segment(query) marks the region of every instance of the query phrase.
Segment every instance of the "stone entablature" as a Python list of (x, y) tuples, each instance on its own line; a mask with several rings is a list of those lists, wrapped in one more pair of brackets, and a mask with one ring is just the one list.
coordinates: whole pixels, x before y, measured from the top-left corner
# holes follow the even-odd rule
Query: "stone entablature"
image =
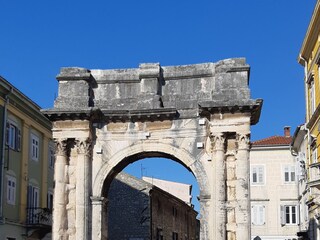
[[(261, 101), (250, 99), (250, 91), (248, 87), (249, 71), (249, 66), (245, 63), (245, 59), (228, 59), (219, 62), (180, 66), (171, 66), (163, 67), (156, 63), (143, 63), (136, 69), (92, 70), (81, 68), (62, 68), (57, 78), (59, 82), (59, 95), (55, 102), (54, 109), (45, 111), (52, 119), (79, 118), (86, 118), (94, 114), (112, 121), (123, 120), (140, 120), (145, 117), (153, 119), (177, 118), (184, 118), (195, 117), (200, 114), (205, 115), (207, 111), (216, 113), (231, 112), (251, 112), (253, 125), (259, 120)], [(186, 111), (193, 109), (198, 111)]]
[(55, 172), (56, 187), (55, 191), (53, 239), (107, 239), (107, 227), (105, 214), (107, 206), (108, 189), (114, 176), (130, 163), (145, 157), (166, 157), (179, 162), (192, 172), (197, 180), (200, 190), (200, 207), (201, 223), (200, 238), (204, 240), (223, 240), (250, 240), (249, 158), (250, 136), (250, 126), (258, 121), (263, 100), (251, 100), (248, 86), (249, 68), (244, 59), (229, 59), (214, 63), (169, 67), (162, 67), (158, 64), (141, 64), (139, 69), (109, 70), (90, 70), (78, 68), (64, 68), (58, 76), (59, 86), (59, 94), (53, 109), (45, 110), (46, 115), (53, 121), (53, 136), (61, 147), (66, 147), (66, 151), (58, 151)]

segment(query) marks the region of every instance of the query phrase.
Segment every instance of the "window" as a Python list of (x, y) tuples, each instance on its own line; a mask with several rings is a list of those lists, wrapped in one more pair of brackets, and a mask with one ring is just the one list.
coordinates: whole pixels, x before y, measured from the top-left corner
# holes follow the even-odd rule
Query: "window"
[(157, 228), (156, 240), (163, 240), (163, 232), (161, 228)]
[(284, 182), (287, 183), (294, 183), (296, 178), (295, 170), (295, 166), (284, 166)]
[(297, 206), (295, 205), (283, 205), (285, 206), (281, 206), (281, 224), (284, 225), (294, 225), (298, 224), (298, 215)]
[(52, 192), (48, 192), (47, 197), (47, 208), (51, 210), (53, 209), (53, 193)]
[(309, 84), (309, 99), (310, 113), (311, 117), (314, 112), (316, 107), (315, 100), (315, 86), (313, 78), (312, 78)]
[(317, 147), (315, 143), (312, 149), (312, 163), (317, 163), (318, 161), (317, 151)]
[(13, 205), (15, 205), (16, 191), (16, 180), (15, 178), (11, 176), (7, 176), (7, 203)]
[(53, 169), (54, 167), (55, 157), (55, 153), (53, 148), (51, 147), (49, 147), (49, 151), (48, 162), (49, 168)]
[(264, 183), (264, 166), (262, 165), (258, 165), (256, 166), (252, 166), (251, 169), (251, 181), (252, 185), (263, 185)]
[(173, 206), (172, 209), (172, 213), (174, 217), (177, 217), (178, 212), (177, 208)]
[(11, 149), (16, 151), (20, 151), (21, 147), (21, 131), (17, 126), (17, 125), (10, 121), (8, 121), (6, 127), (6, 145)]
[(174, 232), (172, 234), (172, 240), (178, 240), (178, 233)]
[(263, 205), (252, 205), (251, 210), (251, 216), (252, 224), (255, 225), (264, 225), (265, 223), (265, 206)]
[(28, 208), (35, 208), (39, 207), (39, 188), (35, 187), (31, 185), (29, 185), (28, 188), (27, 196), (28, 200)]
[(33, 134), (31, 134), (31, 156), (32, 160), (38, 161), (39, 157), (39, 138)]

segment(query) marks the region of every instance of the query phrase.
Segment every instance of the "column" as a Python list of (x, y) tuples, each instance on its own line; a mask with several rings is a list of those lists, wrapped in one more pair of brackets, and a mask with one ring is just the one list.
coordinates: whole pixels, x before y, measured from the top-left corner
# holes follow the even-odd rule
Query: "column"
[(222, 240), (226, 239), (226, 204), (225, 206), (226, 198), (226, 182), (225, 149), (225, 135), (222, 133), (216, 133), (211, 136), (213, 151), (213, 156), (212, 160), (213, 164), (213, 177), (214, 181), (213, 186), (213, 191), (212, 195), (213, 199), (213, 208), (214, 210), (212, 214), (214, 214), (214, 227), (213, 231), (214, 231), (212, 239)]
[(55, 139), (56, 149), (55, 172), (54, 171), (55, 186), (54, 191), (53, 214), (52, 237), (53, 240), (58, 240), (67, 239), (66, 232), (67, 225), (66, 206), (66, 198), (65, 191), (66, 187), (65, 170), (67, 163), (67, 139)]
[(239, 133), (241, 134), (237, 134), (237, 139), (238, 149), (236, 157), (236, 197), (237, 201), (236, 212), (236, 220), (237, 224), (236, 233), (237, 238), (240, 238), (244, 240), (249, 240), (251, 235), (250, 232), (251, 227), (250, 204), (250, 185), (249, 187), (250, 181), (249, 182), (250, 172), (249, 153), (250, 145), (250, 134), (245, 134)]
[(83, 139), (77, 139), (76, 141), (78, 156), (77, 155), (76, 172), (76, 240), (85, 240), (89, 239), (89, 221), (91, 216), (90, 209), (90, 202), (89, 195), (91, 184), (90, 164), (91, 150), (91, 142), (89, 138)]
[(103, 240), (107, 240), (108, 234), (108, 225), (107, 219), (108, 221), (107, 210), (107, 205), (108, 201), (106, 198), (102, 197), (91, 197), (92, 209), (92, 239)]

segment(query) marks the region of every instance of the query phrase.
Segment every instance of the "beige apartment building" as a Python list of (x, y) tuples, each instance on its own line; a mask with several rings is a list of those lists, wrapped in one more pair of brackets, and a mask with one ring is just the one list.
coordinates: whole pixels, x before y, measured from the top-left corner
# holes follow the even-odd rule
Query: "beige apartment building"
[(296, 159), (291, 153), (290, 145), (293, 138), (290, 135), (290, 127), (284, 127), (284, 136), (273, 136), (253, 142), (250, 154), (250, 176), (251, 188), (250, 192), (251, 196), (251, 239), (255, 239), (270, 240), (294, 240), (298, 239), (297, 234), (299, 230), (299, 217), (297, 175), (296, 169), (297, 165)]

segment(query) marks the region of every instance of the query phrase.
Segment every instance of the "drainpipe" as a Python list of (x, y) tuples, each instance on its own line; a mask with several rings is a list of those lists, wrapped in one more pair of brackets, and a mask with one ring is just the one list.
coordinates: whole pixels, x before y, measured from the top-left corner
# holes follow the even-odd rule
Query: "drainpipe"
[(6, 132), (7, 114), (7, 107), (9, 103), (9, 95), (13, 92), (13, 88), (11, 87), (10, 86), (10, 91), (6, 94), (4, 98), (5, 98), (3, 116), (3, 124), (2, 141), (1, 153), (0, 164), (1, 169), (0, 170), (0, 223), (4, 222), (3, 221), (3, 199), (4, 179), (4, 171), (5, 151)]
[[(305, 96), (307, 100), (308, 97), (308, 89), (307, 82), (308, 78), (307, 80), (308, 70), (308, 63), (306, 59), (301, 56), (301, 55), (300, 53), (299, 57), (302, 61), (303, 59), (304, 65), (304, 75), (305, 91)], [(308, 101), (306, 101), (306, 106), (307, 118), (309, 121), (309, 110)]]

